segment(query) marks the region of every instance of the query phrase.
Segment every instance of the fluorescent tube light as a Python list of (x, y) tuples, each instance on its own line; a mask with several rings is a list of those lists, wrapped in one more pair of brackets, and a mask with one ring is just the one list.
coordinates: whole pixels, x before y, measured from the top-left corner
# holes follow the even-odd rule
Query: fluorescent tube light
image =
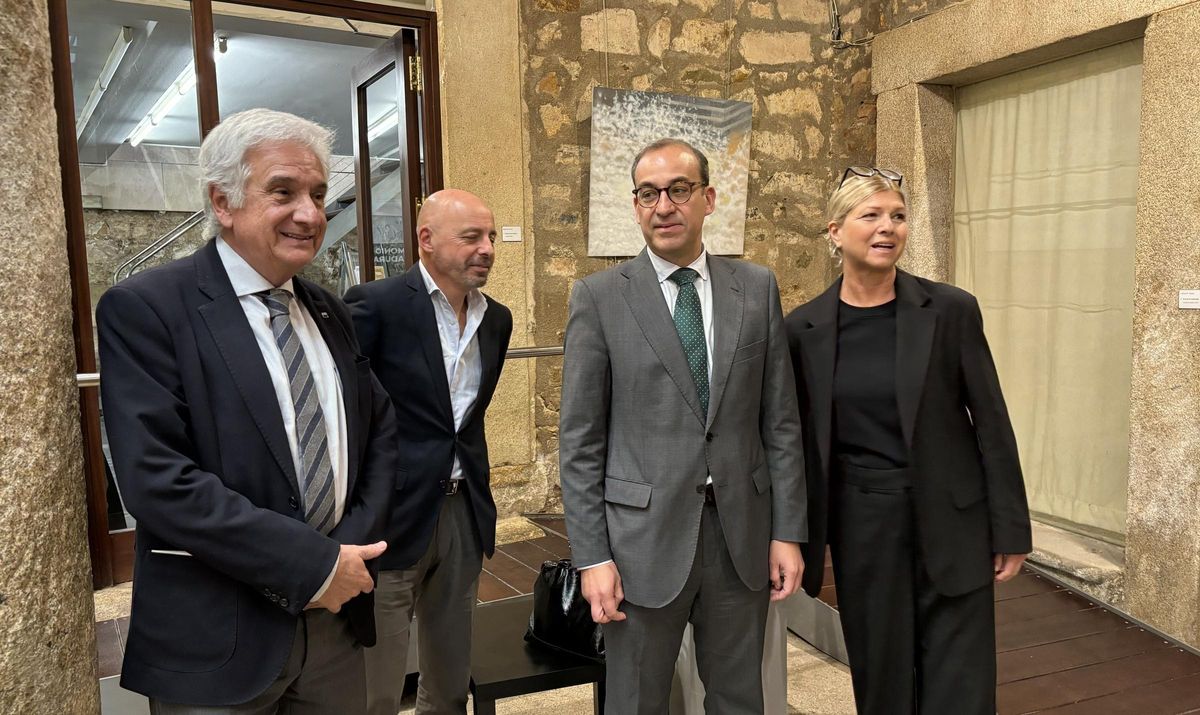
[(398, 122), (398, 109), (392, 108), (373, 122), (367, 128), (367, 140), (368, 144), (384, 134), (387, 131), (397, 126)]
[(85, 103), (77, 123), (77, 138), (80, 137), (99, 103), (133, 40), (133, 28), (123, 25), (109, 54), (100, 74)]
[[(144, 140), (146, 136), (166, 118), (171, 110), (182, 98), (193, 91), (197, 82), (194, 66), (194, 62), (189, 62), (185, 68), (171, 85), (155, 103), (148, 114), (140, 121), (128, 138), (130, 145), (136, 147)], [(219, 59), (227, 49), (227, 37), (222, 36), (215, 38), (217, 52), (214, 56)]]

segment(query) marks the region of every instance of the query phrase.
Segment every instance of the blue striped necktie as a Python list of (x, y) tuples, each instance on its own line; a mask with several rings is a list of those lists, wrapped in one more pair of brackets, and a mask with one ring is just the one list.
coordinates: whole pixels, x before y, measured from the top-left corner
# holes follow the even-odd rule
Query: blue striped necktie
[(291, 395), (295, 409), (295, 426), (302, 470), (300, 488), (303, 495), (306, 523), (326, 535), (334, 526), (335, 509), (334, 478), (328, 446), (326, 428), (313, 377), (300, 340), (291, 323), (289, 307), (293, 296), (288, 290), (273, 289), (256, 294), (268, 308), (272, 332), (283, 357), (289, 378)]

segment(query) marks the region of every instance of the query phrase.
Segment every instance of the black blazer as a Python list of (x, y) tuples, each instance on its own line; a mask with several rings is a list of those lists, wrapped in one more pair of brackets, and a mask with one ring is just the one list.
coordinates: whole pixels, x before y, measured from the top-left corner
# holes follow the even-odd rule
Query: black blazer
[(490, 466), (483, 420), (499, 379), (512, 332), (512, 316), (508, 308), (491, 298), (477, 333), (482, 369), (478, 398), (456, 433), (434, 308), (418, 265), (414, 264), (405, 274), (352, 287), (345, 295), (364, 352), (371, 360), (373, 370), (393, 400), (399, 426), (397, 437), (400, 469), (395, 485), (396, 494), (387, 527), (388, 550), (380, 559), (382, 569), (405, 569), (416, 563), (428, 548), (444, 494), (442, 484), (450, 475), (456, 453), (459, 458), (482, 549), (488, 558), (494, 553), (496, 510), (490, 488)]
[[(1027, 503), (1016, 443), (975, 297), (958, 288), (897, 271), (897, 398), (903, 435), (910, 451), (910, 464), (918, 473), (915, 496), (920, 543), (933, 585), (944, 595), (959, 595), (983, 586), (993, 578), (992, 553), (1028, 553), (1032, 546)], [(832, 397), (836, 352), (839, 297), (841, 278), (820, 296), (793, 311), (785, 320), (793, 362), (803, 427), (807, 475), (810, 540), (804, 547), (805, 568), (803, 587), (815, 597), (822, 586), (828, 531), (829, 487), (832, 452)]]
[[(334, 567), (341, 545), (377, 542), (395, 474), (395, 421), (386, 395), (359, 354), (348, 311), (334, 296), (306, 280), (294, 279), (295, 294), (312, 315), (335, 361), (341, 381), (348, 433), (348, 487), (343, 519), (327, 537), (305, 524), (291, 453), (267, 367), (212, 241), (190, 256), (130, 278), (104, 293), (97, 310), (105, 419), (117, 478), (128, 510), (137, 520), (133, 606), (121, 681), (125, 688), (170, 702), (209, 705), (239, 704), (261, 693), (283, 669), (294, 639), (297, 617)], [(374, 644), (373, 600), (368, 593), (352, 600), (343, 610), (361, 644)], [(159, 550), (184, 551), (191, 555), (165, 555)]]

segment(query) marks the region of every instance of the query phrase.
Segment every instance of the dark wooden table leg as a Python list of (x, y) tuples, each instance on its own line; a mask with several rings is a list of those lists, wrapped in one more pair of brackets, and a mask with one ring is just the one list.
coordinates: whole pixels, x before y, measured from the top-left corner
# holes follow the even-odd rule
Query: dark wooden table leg
[(594, 715), (604, 715), (606, 693), (604, 681), (599, 681), (593, 684), (594, 700)]
[(494, 700), (485, 700), (476, 698), (473, 700), (474, 706), (474, 715), (496, 715), (496, 705)]

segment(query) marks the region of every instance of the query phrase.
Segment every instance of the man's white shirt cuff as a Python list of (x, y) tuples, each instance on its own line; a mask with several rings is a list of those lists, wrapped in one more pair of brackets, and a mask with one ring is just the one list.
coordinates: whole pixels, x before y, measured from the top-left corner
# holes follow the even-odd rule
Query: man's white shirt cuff
[(333, 568), (317, 592), (310, 598), (310, 603), (319, 601), (331, 584), (336, 573), (338, 565), (340, 562), (340, 552)]

